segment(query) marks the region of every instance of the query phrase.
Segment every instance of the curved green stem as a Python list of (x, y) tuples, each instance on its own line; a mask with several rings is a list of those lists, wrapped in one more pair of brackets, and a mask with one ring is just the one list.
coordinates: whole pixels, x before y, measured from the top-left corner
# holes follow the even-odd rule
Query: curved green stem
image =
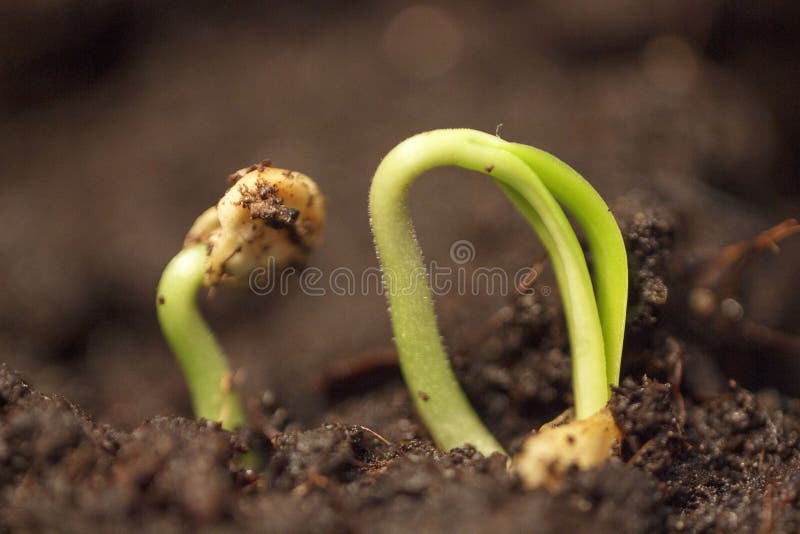
[(610, 385), (618, 385), (620, 372), (626, 315), (628, 291), (628, 274), (627, 255), (622, 235), (616, 220), (605, 202), (589, 182), (567, 164), (545, 151), (527, 145), (501, 142), (513, 153), (522, 159), (538, 174), (549, 191), (575, 218), (586, 236), (593, 259), (593, 274), (599, 314), (604, 336), (607, 380)]
[(401, 369), (421, 417), (441, 448), (448, 449), (470, 443), (485, 454), (502, 450), (471, 408), (452, 371), (440, 338), (421, 254), (406, 207), (406, 194), (410, 185), (419, 174), (436, 167), (453, 165), (490, 175), (499, 183), (540, 236), (551, 257), (564, 302), (573, 358), (573, 383), (577, 418), (587, 417), (603, 407), (608, 399), (603, 336), (591, 281), (583, 253), (574, 232), (562, 210), (534, 170), (522, 159), (510, 150), (510, 144), (489, 135), (471, 130), (437, 130), (412, 137), (394, 148), (382, 161), (375, 174), (370, 193), (370, 210), (377, 251), (383, 268)]
[(196, 416), (221, 423), (224, 428), (232, 430), (245, 424), (244, 411), (240, 400), (232, 387), (232, 375), (225, 355), (208, 326), (198, 311), (196, 299), (198, 291), (202, 288), (205, 273), (206, 247), (201, 244), (185, 248), (174, 257), (164, 270), (157, 289), (157, 312), (162, 331), (170, 347), (177, 358), (188, 384)]

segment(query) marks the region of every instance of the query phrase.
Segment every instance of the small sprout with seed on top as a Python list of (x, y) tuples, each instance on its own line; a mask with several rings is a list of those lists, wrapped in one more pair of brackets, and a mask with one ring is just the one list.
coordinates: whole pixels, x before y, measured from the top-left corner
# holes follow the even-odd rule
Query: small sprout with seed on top
[(324, 226), (325, 210), (324, 200), (315, 182), (301, 173), (272, 167), (266, 162), (237, 171), (228, 178), (233, 183), (217, 204), (200, 215), (187, 234), (183, 249), (169, 262), (162, 275), (157, 292), (157, 312), (162, 331), (182, 370), (190, 391), (194, 412), (197, 417), (220, 422), (224, 428), (232, 430), (245, 424), (244, 408), (235, 390), (235, 375), (230, 370), (226, 356), (197, 308), (197, 293), (203, 288), (246, 285), (252, 271), (259, 267), (273, 266), (278, 267), (304, 262), (313, 246), (318, 242)]

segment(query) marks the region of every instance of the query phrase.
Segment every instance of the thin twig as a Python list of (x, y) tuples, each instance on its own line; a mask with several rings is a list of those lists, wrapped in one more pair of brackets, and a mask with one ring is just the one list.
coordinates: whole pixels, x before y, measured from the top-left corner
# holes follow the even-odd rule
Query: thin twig
[(361, 425), (357, 425), (359, 428), (372, 434), (373, 435), (387, 446), (391, 447), (392, 443), (387, 439), (378, 433), (371, 429), (365, 426)]

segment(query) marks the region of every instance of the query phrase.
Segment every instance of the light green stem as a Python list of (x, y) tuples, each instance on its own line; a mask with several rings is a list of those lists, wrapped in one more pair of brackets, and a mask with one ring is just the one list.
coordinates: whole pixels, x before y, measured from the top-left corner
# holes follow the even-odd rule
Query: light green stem
[(497, 140), (525, 161), (539, 176), (547, 188), (575, 219), (581, 227), (588, 243), (593, 259), (593, 275), (600, 319), (604, 336), (607, 380), (610, 385), (618, 385), (621, 365), (628, 292), (628, 276), (627, 255), (622, 235), (616, 220), (605, 202), (588, 181), (568, 165), (549, 153), (530, 146)]
[(608, 399), (603, 336), (592, 286), (584, 256), (574, 232), (562, 210), (536, 173), (519, 157), (511, 152), (510, 145), (490, 135), (470, 130), (437, 130), (412, 137), (396, 147), (384, 158), (375, 174), (370, 193), (370, 210), (376, 246), (384, 272), (396, 343), (400, 357), (400, 366), (419, 413), (440, 448), (448, 449), (469, 443), (485, 454), (503, 450), (472, 410), (453, 373), (440, 338), (421, 254), (407, 210), (406, 202), (407, 190), (416, 177), (426, 171), (441, 166), (453, 165), (490, 175), (498, 181), (540, 236), (551, 257), (564, 303), (573, 358), (573, 385), (577, 418), (587, 417), (603, 407)]
[(203, 286), (206, 255), (205, 245), (200, 244), (185, 248), (172, 259), (163, 272), (157, 291), (157, 312), (162, 331), (170, 347), (177, 358), (189, 387), (195, 416), (222, 423), (223, 428), (233, 430), (245, 424), (244, 412), (240, 399), (232, 387), (232, 375), (225, 355), (197, 308), (197, 294)]

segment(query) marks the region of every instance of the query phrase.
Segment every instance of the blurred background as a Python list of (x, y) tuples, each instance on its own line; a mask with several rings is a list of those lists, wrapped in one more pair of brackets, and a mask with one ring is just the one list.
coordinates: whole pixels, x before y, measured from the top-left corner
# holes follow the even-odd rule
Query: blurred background
[[(800, 3), (725, 1), (558, 0), (534, 2), (338, 2), (5, 0), (0, 6), (0, 357), (44, 391), (66, 395), (101, 421), (128, 428), (155, 414), (189, 414), (188, 397), (177, 367), (158, 331), (153, 294), (162, 268), (177, 251), (192, 220), (221, 196), (230, 172), (266, 158), (314, 177), (328, 198), (329, 219), (324, 242), (310, 261), (326, 273), (339, 266), (359, 271), (376, 265), (365, 204), (371, 175), (383, 155), (404, 137), (431, 128), (469, 126), (551, 151), (581, 171), (610, 202), (636, 189), (678, 216), (677, 243), (686, 256), (702, 258), (730, 242), (745, 239), (798, 212), (798, 118)], [(381, 295), (267, 296), (222, 291), (203, 307), (251, 394), (271, 387), (301, 416), (309, 417), (321, 403), (315, 383), (328, 363), (392, 344), (385, 303)], [(442, 171), (412, 188), (411, 207), (426, 257), (449, 265), (449, 244), (464, 238), (476, 245), (475, 266), (497, 266), (514, 271), (544, 256), (532, 233), (490, 181), (478, 175)], [(748, 308), (765, 324), (798, 333), (798, 243), (786, 242), (782, 256), (760, 260), (748, 277)], [(505, 300), (499, 295), (449, 296), (436, 302), (448, 341), (489, 317)], [(765, 355), (761, 366), (800, 370), (787, 356)], [(779, 385), (797, 395), (797, 379)]]

